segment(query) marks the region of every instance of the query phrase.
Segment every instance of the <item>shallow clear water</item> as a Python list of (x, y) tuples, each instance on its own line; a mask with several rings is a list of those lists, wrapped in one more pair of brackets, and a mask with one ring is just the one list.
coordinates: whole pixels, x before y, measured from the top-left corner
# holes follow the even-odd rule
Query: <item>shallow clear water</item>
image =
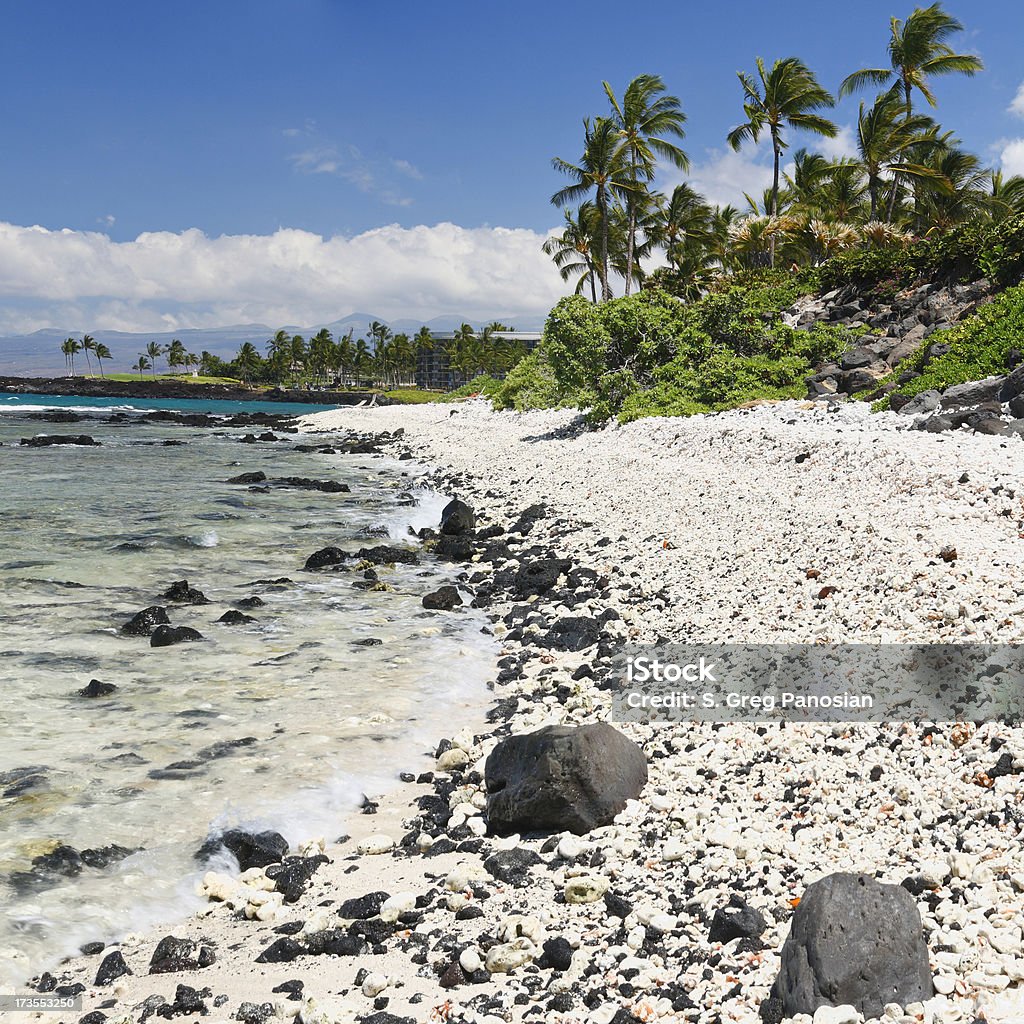
[(236, 413), (270, 413), (284, 416), (303, 415), (324, 410), (332, 406), (300, 403), (224, 401), (220, 400), (143, 397), (116, 399), (109, 397), (43, 395), (28, 393), (0, 391), (0, 414), (36, 411), (47, 409), (73, 410), (82, 412), (176, 410), (184, 412), (228, 415)]
[[(329, 543), (354, 549), (407, 539), (409, 526), (435, 525), (444, 497), (416, 489), (409, 464), (373, 457), (295, 453), (296, 436), (256, 445), (238, 443), (244, 431), (108, 424), (96, 419), (68, 425), (29, 421), (9, 410), (0, 412), (0, 680), (0, 902), (0, 983), (17, 984), (61, 953), (183, 914), (195, 905), (192, 853), (213, 824), (249, 823), (278, 828), (292, 842), (321, 834), (333, 839), (364, 791), (377, 792), (402, 770), (423, 768), (419, 753), (483, 706), (493, 654), (477, 612), (446, 615), (424, 611), (420, 598), (452, 573), (425, 555), (421, 565), (378, 570), (395, 592), (364, 592), (351, 586), (361, 573), (315, 574), (301, 570), (307, 554)], [(143, 850), (110, 867), (35, 886), (13, 886), (10, 879), (57, 840), (82, 850), (114, 844)], [(173, 624), (197, 627), (206, 641), (157, 649), (118, 630), (137, 610), (164, 604)], [(223, 481), (257, 469), (271, 477), (302, 476), (347, 482), (350, 495), (277, 488), (264, 495)], [(102, 447), (18, 447), (23, 435), (74, 432), (94, 435)], [(265, 601), (250, 625), (228, 626), (214, 621), (239, 600), (254, 595)], [(173, 605), (159, 595), (183, 578), (213, 602), (204, 606)], [(110, 697), (86, 699), (75, 692), (94, 678), (119, 687)], [(392, 539), (359, 538), (361, 528), (383, 526)], [(24, 786), (13, 771), (38, 767)], [(379, 647), (356, 644), (369, 636), (383, 640)], [(163, 447), (168, 438), (188, 441), (183, 447)], [(163, 772), (181, 761), (198, 767)], [(292, 583), (256, 583), (282, 576)]]

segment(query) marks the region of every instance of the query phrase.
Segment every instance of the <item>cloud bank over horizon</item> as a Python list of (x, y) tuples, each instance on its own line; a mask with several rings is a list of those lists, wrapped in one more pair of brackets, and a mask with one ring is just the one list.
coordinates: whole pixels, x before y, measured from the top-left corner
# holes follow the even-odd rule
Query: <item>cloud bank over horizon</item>
[(200, 230), (146, 232), (129, 241), (115, 241), (106, 233), (22, 226), (0, 222), (0, 334), (22, 334), (49, 327), (70, 330), (169, 331), (250, 323), (314, 325), (361, 309), (389, 319), (460, 315), (468, 320), (543, 315), (566, 290), (551, 261), (540, 249), (546, 235), (528, 229), (496, 227), (465, 228), (449, 223), (405, 228), (392, 224), (351, 236), (326, 237), (307, 231), (282, 227), (270, 235), (208, 236)]

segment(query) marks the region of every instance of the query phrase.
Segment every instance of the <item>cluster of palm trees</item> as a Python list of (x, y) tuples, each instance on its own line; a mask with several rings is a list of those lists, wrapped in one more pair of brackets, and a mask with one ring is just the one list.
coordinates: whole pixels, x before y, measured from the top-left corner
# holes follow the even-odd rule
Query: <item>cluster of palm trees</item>
[(112, 354), (110, 350), (104, 343), (98, 342), (89, 334), (84, 334), (80, 341), (70, 336), (61, 345), (61, 350), (64, 356), (68, 375), (72, 377), (76, 375), (75, 364), (75, 357), (80, 353), (84, 352), (86, 358), (88, 374), (92, 373), (90, 353), (96, 358), (98, 371), (103, 376), (102, 360), (111, 360)]
[[(495, 321), (478, 331), (464, 323), (451, 339), (437, 340), (425, 325), (414, 335), (395, 333), (384, 323), (372, 321), (363, 337), (356, 340), (352, 329), (335, 339), (329, 329), (323, 328), (309, 338), (280, 329), (266, 344), (264, 357), (253, 342), (243, 342), (232, 362), (220, 368), (230, 370), (247, 383), (257, 381), (280, 384), (323, 386), (329, 383), (344, 386), (378, 384), (387, 389), (405, 386), (414, 382), (419, 361), (424, 354), (442, 351), (449, 367), (466, 379), (484, 373), (505, 373), (526, 353), (522, 343), (496, 336), (513, 329)], [(204, 353), (204, 373), (207, 360), (216, 363), (216, 358)]]
[(178, 367), (184, 367), (186, 371), (195, 374), (202, 361), (200, 356), (187, 351), (180, 339), (173, 339), (170, 344), (163, 346), (154, 341), (147, 344), (145, 351), (139, 354), (137, 361), (130, 368), (142, 376), (147, 370), (156, 376), (158, 360), (165, 356), (168, 371), (172, 374), (176, 373)]
[[(661, 251), (669, 269), (654, 273), (654, 281), (670, 279), (680, 295), (693, 298), (717, 274), (762, 267), (815, 265), (840, 252), (855, 247), (896, 246), (970, 222), (996, 222), (1024, 212), (1024, 177), (1007, 177), (987, 167), (913, 102), (919, 94), (933, 108), (932, 78), (950, 74), (973, 75), (984, 67), (978, 56), (955, 52), (948, 42), (963, 26), (937, 3), (890, 22), (888, 66), (858, 70), (844, 78), (834, 97), (798, 57), (784, 57), (769, 67), (758, 57), (754, 74), (739, 72), (744, 119), (726, 138), (734, 149), (768, 140), (774, 157), (772, 183), (762, 196), (746, 196), (747, 209), (713, 206), (687, 182), (665, 195), (652, 188), (659, 160), (686, 171), (689, 161), (681, 147), (687, 117), (657, 75), (640, 75), (628, 84), (620, 102), (607, 82), (603, 84), (610, 105), (607, 115), (584, 121), (584, 154), (574, 163), (555, 157), (553, 166), (571, 182), (552, 196), (552, 204), (565, 209), (562, 229), (543, 243), (565, 280), (596, 301), (611, 298), (613, 275), (623, 279), (626, 294), (649, 278), (641, 264)], [(782, 165), (792, 130), (833, 139), (840, 130), (824, 113), (843, 97), (872, 86), (882, 91), (859, 105), (856, 129), (856, 157), (832, 159), (806, 149), (796, 150), (789, 170)]]

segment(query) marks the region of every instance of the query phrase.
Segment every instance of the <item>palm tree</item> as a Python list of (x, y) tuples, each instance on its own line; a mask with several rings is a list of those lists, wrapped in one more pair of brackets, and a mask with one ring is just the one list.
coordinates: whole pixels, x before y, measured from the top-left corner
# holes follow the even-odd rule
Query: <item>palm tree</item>
[(163, 348), (156, 342), (154, 341), (147, 344), (145, 352), (148, 359), (152, 361), (152, 372), (155, 377), (156, 374), (156, 361), (163, 353)]
[(66, 365), (69, 371), (69, 376), (74, 377), (75, 375), (74, 358), (77, 353), (82, 350), (81, 344), (77, 340), (72, 337), (68, 337), (61, 345), (61, 350), (65, 357)]
[(186, 351), (182, 342), (178, 339), (173, 339), (169, 346), (168, 345), (165, 351), (169, 368), (172, 374), (176, 367), (183, 365), (185, 361)]
[(189, 369), (193, 376), (197, 376), (196, 369), (200, 364), (201, 360), (199, 356), (191, 352), (186, 352), (183, 358), (183, 364), (188, 372)]
[[(738, 151), (746, 139), (758, 143), (763, 132), (767, 130), (771, 137), (774, 167), (770, 216), (777, 218), (781, 153), (787, 147), (782, 134), (787, 127), (811, 132), (829, 138), (835, 137), (839, 130), (834, 123), (815, 113), (819, 109), (834, 107), (835, 101), (831, 94), (819, 84), (810, 69), (796, 57), (789, 57), (776, 61), (770, 72), (766, 71), (763, 60), (758, 56), (756, 63), (759, 81), (744, 72), (737, 72), (744, 94), (744, 111), (748, 120), (729, 133), (728, 140), (733, 149)], [(771, 232), (770, 265), (775, 265), (775, 232)]]
[(839, 96), (843, 97), (869, 84), (888, 85), (895, 92), (902, 95), (905, 113), (908, 118), (912, 110), (912, 95), (915, 88), (933, 108), (936, 102), (928, 83), (929, 77), (955, 73), (971, 76), (985, 67), (981, 59), (973, 55), (955, 53), (945, 40), (963, 28), (960, 22), (944, 11), (938, 2), (926, 8), (917, 8), (904, 22), (894, 17), (890, 21), (890, 40), (888, 46), (891, 68), (870, 68), (857, 71), (846, 77), (839, 87)]
[(357, 378), (361, 379), (365, 374), (368, 363), (371, 361), (372, 356), (370, 348), (366, 340), (361, 338), (355, 344), (353, 352), (353, 362)]
[[(682, 139), (685, 135), (684, 125), (687, 119), (676, 96), (666, 95), (662, 79), (658, 75), (643, 74), (634, 78), (627, 86), (620, 105), (608, 81), (602, 83), (613, 110), (613, 117), (620, 139), (620, 152), (628, 164), (629, 177), (637, 190), (642, 182), (653, 180), (657, 157), (662, 157), (683, 171), (689, 170), (689, 161), (685, 152), (672, 141), (672, 137)], [(627, 224), (625, 294), (630, 294), (633, 272), (637, 217), (636, 191), (626, 192)]]
[(109, 348), (102, 342), (97, 342), (95, 350), (98, 366), (101, 377), (103, 376), (102, 362), (105, 358), (108, 360), (112, 358), (112, 354)]
[(599, 231), (597, 207), (588, 201), (575, 210), (565, 210), (562, 234), (547, 238), (541, 247), (544, 253), (552, 257), (563, 281), (568, 281), (578, 276), (574, 294), (582, 294), (585, 287), (589, 284), (592, 301), (597, 302), (597, 280), (599, 276), (594, 257), (597, 246), (594, 242)]
[(1024, 177), (1017, 175), (1005, 179), (1001, 171), (991, 171), (990, 184), (986, 203), (989, 217), (996, 222), (1000, 222), (1008, 217), (1024, 212)]
[(612, 297), (609, 279), (610, 208), (614, 200), (634, 187), (622, 158), (622, 153), (617, 127), (611, 119), (598, 117), (591, 123), (589, 119), (584, 121), (585, 140), (583, 153), (578, 164), (573, 164), (557, 157), (552, 160), (553, 167), (573, 179), (573, 183), (556, 192), (551, 199), (552, 204), (560, 208), (584, 199), (593, 189), (598, 213), (599, 233), (598, 274), (601, 285), (602, 301)]
[(248, 384), (253, 374), (259, 366), (260, 359), (259, 354), (252, 342), (245, 342), (240, 347), (234, 361), (244, 382)]
[(140, 378), (142, 380), (143, 372), (151, 367), (151, 363), (145, 354), (140, 353), (137, 361), (131, 368), (140, 374)]
[[(908, 154), (922, 143), (934, 128), (934, 122), (926, 116), (901, 117), (902, 107), (898, 96), (891, 92), (879, 94), (871, 108), (866, 108), (862, 101), (859, 108), (857, 131), (857, 147), (861, 164), (867, 177), (867, 185), (870, 202), (869, 221), (878, 219), (881, 188), (887, 180), (894, 196), (898, 191), (900, 182), (905, 179), (935, 178), (937, 173), (921, 164), (907, 160)], [(885, 220), (891, 221), (895, 205), (891, 200)]]
[(348, 381), (348, 371), (353, 365), (355, 356), (353, 344), (353, 331), (351, 327), (344, 337), (338, 340), (336, 344), (336, 361), (341, 375), (341, 379), (343, 384)]
[(655, 238), (664, 249), (670, 265), (677, 267), (688, 251), (693, 251), (696, 246), (705, 244), (710, 237), (712, 226), (712, 211), (703, 196), (686, 183), (676, 186), (671, 195), (658, 205)]
[(94, 338), (88, 334), (84, 334), (81, 340), (81, 345), (82, 349), (85, 353), (87, 361), (87, 371), (91, 376), (91, 365), (89, 353), (96, 351), (96, 343)]

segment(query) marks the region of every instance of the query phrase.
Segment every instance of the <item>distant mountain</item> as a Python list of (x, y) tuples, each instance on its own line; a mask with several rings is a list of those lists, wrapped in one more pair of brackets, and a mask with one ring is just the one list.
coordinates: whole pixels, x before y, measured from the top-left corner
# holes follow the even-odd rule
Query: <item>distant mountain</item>
[[(171, 332), (147, 332), (137, 333), (97, 330), (91, 332), (96, 339), (110, 348), (114, 358), (105, 367), (113, 372), (127, 372), (131, 365), (150, 342), (167, 345), (175, 338), (180, 339), (187, 350), (199, 353), (205, 350), (225, 359), (233, 356), (244, 342), (251, 342), (263, 353), (266, 341), (278, 330), (260, 323), (201, 329), (187, 329)], [(0, 336), (0, 375), (25, 376), (63, 375), (65, 367), (60, 345), (68, 336), (81, 337), (81, 331), (52, 328), (45, 328), (26, 335)], [(426, 321), (404, 318), (390, 321), (372, 314), (355, 312), (334, 321), (310, 327), (288, 325), (283, 328), (292, 334), (300, 334), (308, 338), (326, 326), (336, 338), (351, 329), (355, 338), (363, 337), (374, 320), (386, 324), (393, 332), (415, 334), (425, 323), (432, 331), (455, 331), (467, 318), (455, 315), (442, 315)], [(521, 331), (539, 331), (543, 324), (543, 317), (512, 318), (512, 326)], [(83, 353), (76, 357), (76, 366), (84, 373), (86, 361)], [(469, 321), (477, 328), (499, 317), (481, 321)]]

